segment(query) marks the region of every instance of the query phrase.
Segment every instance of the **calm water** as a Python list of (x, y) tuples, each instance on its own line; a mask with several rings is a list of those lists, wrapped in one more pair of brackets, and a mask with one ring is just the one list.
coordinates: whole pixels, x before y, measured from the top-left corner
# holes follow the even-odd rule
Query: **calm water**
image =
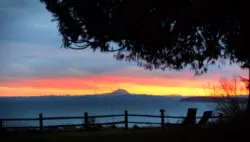
[[(0, 98), (0, 118), (38, 118), (39, 113), (43, 113), (44, 117), (72, 116), (83, 116), (85, 111), (92, 115), (115, 114), (123, 114), (126, 109), (129, 113), (140, 114), (145, 114), (160, 115), (159, 109), (166, 109), (166, 115), (181, 116), (186, 115), (187, 108), (198, 108), (198, 115), (200, 116), (205, 111), (210, 110), (214, 110), (216, 104), (210, 103), (202, 103), (180, 102), (181, 97), (164, 97), (142, 96), (84, 96), (86, 97), (81, 96), (81, 97), (40, 97), (32, 98)], [(49, 120), (44, 122), (44, 125), (63, 124), (81, 124), (84, 120), (77, 119), (75, 120)], [(15, 122), (4, 122), (4, 125), (11, 126), (38, 126), (38, 121), (17, 121)], [(129, 121), (136, 121), (157, 122), (161, 121), (157, 118), (151, 118), (129, 117)], [(112, 118), (98, 119), (99, 122), (104, 122), (121, 121), (123, 120), (122, 116), (121, 118), (117, 117), (118, 118)], [(167, 119), (166, 122), (175, 122), (179, 120), (173, 119)]]

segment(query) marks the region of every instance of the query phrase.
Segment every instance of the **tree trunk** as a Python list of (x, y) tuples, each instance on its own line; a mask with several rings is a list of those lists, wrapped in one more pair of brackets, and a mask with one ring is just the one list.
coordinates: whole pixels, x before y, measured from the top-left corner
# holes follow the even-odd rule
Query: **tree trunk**
[(248, 91), (248, 98), (247, 111), (249, 115), (250, 113), (250, 66), (248, 69), (248, 85), (247, 83), (248, 87), (247, 85)]

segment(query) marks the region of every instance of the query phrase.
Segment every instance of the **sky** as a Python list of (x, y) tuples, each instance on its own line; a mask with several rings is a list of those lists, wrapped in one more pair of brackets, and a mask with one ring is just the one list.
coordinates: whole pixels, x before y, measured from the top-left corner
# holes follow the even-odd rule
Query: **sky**
[(124, 89), (131, 93), (138, 94), (161, 95), (209, 95), (206, 90), (207, 84), (216, 84), (222, 78), (231, 78), (234, 76), (247, 76), (247, 71), (239, 68), (238, 65), (225, 65), (221, 68), (215, 67), (210, 67), (207, 74), (200, 76), (194, 76), (194, 72), (187, 70), (178, 71), (170, 70), (162, 71), (158, 70), (148, 71), (138, 67), (135, 63), (115, 60), (112, 53), (105, 53), (93, 52), (89, 49), (78, 51), (60, 48), (61, 44), (61, 38), (58, 32), (56, 22), (51, 22), (52, 16), (46, 9), (44, 5), (37, 0), (2, 0), (0, 3), (0, 28), (1, 32), (0, 37), (0, 96), (33, 96), (56, 95), (73, 95), (98, 94), (111, 92), (117, 89)]

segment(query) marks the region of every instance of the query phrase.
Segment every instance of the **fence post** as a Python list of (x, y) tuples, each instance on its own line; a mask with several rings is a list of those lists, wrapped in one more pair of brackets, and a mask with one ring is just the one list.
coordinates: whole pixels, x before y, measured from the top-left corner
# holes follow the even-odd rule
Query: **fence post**
[(0, 119), (0, 131), (3, 127), (3, 121), (4, 120)]
[(40, 132), (43, 132), (43, 116), (41, 112), (39, 115), (39, 124)]
[(3, 122), (1, 118), (0, 120), (0, 128), (4, 127), (3, 126)]
[(162, 128), (166, 127), (163, 125), (165, 125), (164, 118), (165, 118), (164, 114), (165, 110), (164, 109), (160, 109), (160, 113), (161, 121), (161, 128)]
[(124, 117), (125, 129), (128, 129), (128, 111), (126, 110), (123, 112), (125, 113)]
[(84, 125), (86, 126), (84, 126), (87, 130), (89, 125), (88, 116), (88, 112), (85, 112), (84, 115)]
[(1, 134), (4, 130), (3, 125), (3, 121), (4, 120), (0, 119), (0, 132)]

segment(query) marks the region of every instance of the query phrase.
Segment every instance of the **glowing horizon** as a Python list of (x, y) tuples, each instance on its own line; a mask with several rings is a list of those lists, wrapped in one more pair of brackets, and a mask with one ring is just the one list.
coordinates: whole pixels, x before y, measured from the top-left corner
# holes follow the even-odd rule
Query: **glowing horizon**
[(87, 95), (109, 93), (115, 91), (113, 90), (122, 89), (127, 90), (129, 93), (134, 94), (160, 95), (170, 95), (193, 96), (208, 96), (206, 85), (210, 82), (215, 82), (217, 81), (210, 78), (198, 78), (192, 77), (195, 79), (189, 78), (174, 78), (152, 77), (138, 77), (124, 76), (104, 75), (94, 76), (83, 77), (75, 78), (68, 78), (36, 79), (24, 79), (26, 80), (18, 79), (4, 83), (0, 83), (0, 96), (36, 96), (67, 95)]

